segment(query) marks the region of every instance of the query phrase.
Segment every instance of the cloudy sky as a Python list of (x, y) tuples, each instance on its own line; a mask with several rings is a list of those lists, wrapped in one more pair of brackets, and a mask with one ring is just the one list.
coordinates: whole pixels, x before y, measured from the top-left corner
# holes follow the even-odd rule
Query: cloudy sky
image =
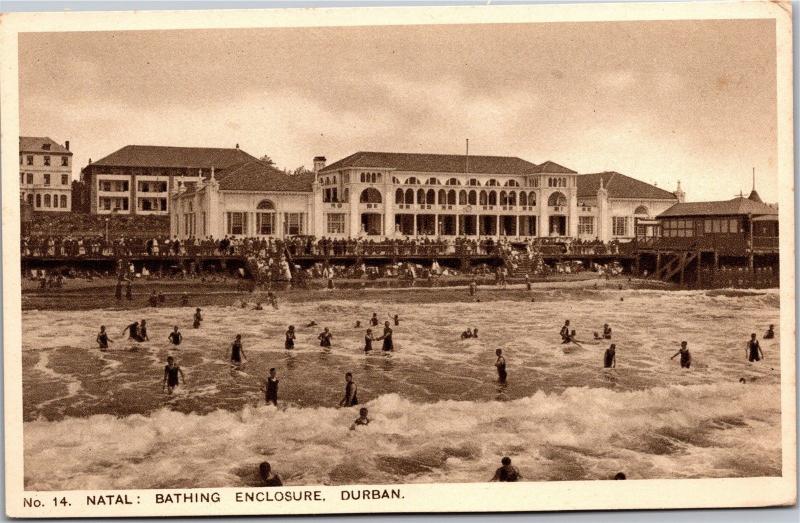
[(690, 200), (722, 199), (750, 189), (752, 166), (757, 170), (757, 188), (765, 200), (777, 201), (775, 45), (772, 21), (707, 21), (431, 26), (25, 34), (20, 36), (21, 134), (46, 136), (62, 142), (69, 139), (75, 155), (75, 177), (91, 157), (96, 160), (127, 144), (240, 147), (256, 156), (267, 154), (281, 167), (311, 166), (313, 156), (323, 154), (331, 162), (360, 150), (461, 153), (469, 137), (471, 154), (518, 156), (535, 163), (551, 160), (581, 172), (618, 171), (672, 190), (680, 179)]

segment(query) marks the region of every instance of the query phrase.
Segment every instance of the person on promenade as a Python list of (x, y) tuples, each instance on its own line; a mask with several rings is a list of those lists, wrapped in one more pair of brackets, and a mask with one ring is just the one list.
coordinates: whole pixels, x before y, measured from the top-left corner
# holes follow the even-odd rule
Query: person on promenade
[(271, 403), (277, 407), (278, 391), (278, 386), (279, 380), (276, 376), (276, 368), (269, 368), (269, 375), (267, 378), (265, 385), (265, 398), (267, 403)]
[(175, 362), (174, 357), (170, 356), (167, 359), (167, 364), (164, 369), (164, 376), (163, 385), (167, 390), (169, 394), (172, 394), (174, 390), (179, 384), (179, 377), (185, 383), (185, 377), (181, 369)]
[(495, 365), (498, 375), (498, 382), (501, 384), (505, 384), (507, 380), (506, 360), (502, 354), (502, 349), (498, 348), (495, 352), (497, 358), (496, 359)]
[(750, 362), (759, 361), (764, 358), (763, 352), (757, 339), (756, 338), (756, 334), (752, 332), (751, 337), (747, 344), (746, 356)]
[(494, 475), (490, 481), (493, 482), (516, 482), (523, 478), (522, 477), (518, 469), (511, 464), (511, 459), (507, 456), (502, 458), (501, 463), (501, 467), (497, 469)]
[(106, 327), (104, 325), (100, 327), (100, 331), (97, 336), (96, 340), (101, 350), (108, 350), (108, 343), (111, 342), (113, 343), (113, 340), (109, 338), (106, 331)]
[(320, 341), (320, 347), (330, 347), (331, 345), (332, 333), (330, 332), (328, 327), (325, 327), (323, 331), (317, 336)]
[(340, 401), (339, 406), (346, 406), (344, 407), (354, 406), (358, 404), (357, 393), (358, 389), (351, 372), (347, 372), (345, 376), (346, 385), (345, 386), (345, 393), (343, 399)]
[(681, 348), (669, 359), (673, 359), (680, 354), (680, 362), (681, 368), (690, 368), (691, 364), (691, 355), (688, 349), (686, 340), (681, 342)]

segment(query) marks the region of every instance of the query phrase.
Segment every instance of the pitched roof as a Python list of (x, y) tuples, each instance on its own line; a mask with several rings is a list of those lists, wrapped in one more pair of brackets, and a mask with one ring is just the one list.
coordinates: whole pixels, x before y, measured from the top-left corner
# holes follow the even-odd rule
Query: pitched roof
[(348, 167), (377, 168), (392, 168), (399, 171), (454, 173), (495, 174), (528, 174), (537, 172), (537, 165), (515, 157), (493, 156), (476, 156), (437, 154), (405, 153), (362, 152), (355, 153), (324, 168), (319, 172), (326, 172)]
[(606, 172), (587, 174), (577, 176), (577, 197), (582, 198), (596, 197), (601, 180), (610, 198), (657, 199), (677, 199), (673, 193), (617, 172)]
[(221, 170), (256, 158), (237, 148), (214, 148), (159, 146), (128, 145), (91, 164), (95, 165), (117, 167), (154, 167), (177, 168), (201, 168), (210, 169), (212, 166)]
[(687, 216), (743, 215), (778, 215), (778, 210), (763, 203), (754, 201), (743, 197), (737, 197), (730, 200), (722, 201), (678, 203), (661, 213), (658, 217)]
[(311, 192), (315, 174), (310, 172), (294, 175), (288, 175), (266, 163), (260, 160), (255, 159), (231, 168), (219, 182), (219, 190), (240, 191), (279, 192)]
[(763, 203), (763, 201), (760, 197), (760, 196), (755, 189), (753, 189), (748, 197), (748, 199), (756, 202)]
[(570, 169), (548, 160), (541, 164), (537, 166), (537, 168), (534, 172), (540, 173), (557, 174), (576, 174), (576, 172)]
[[(19, 153), (34, 152), (39, 153), (44, 152), (48, 152), (72, 155), (72, 153), (62, 145), (47, 137), (29, 137), (19, 136)], [(42, 148), (45, 144), (49, 144), (51, 148), (47, 149)]]

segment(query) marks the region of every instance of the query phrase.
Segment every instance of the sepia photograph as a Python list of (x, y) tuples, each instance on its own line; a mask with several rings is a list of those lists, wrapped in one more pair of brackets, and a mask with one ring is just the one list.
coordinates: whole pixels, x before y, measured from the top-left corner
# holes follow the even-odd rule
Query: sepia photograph
[[(7, 512), (28, 517), (242, 513), (299, 513), (753, 506), (795, 503), (794, 183), (792, 169), (791, 4), (680, 4), (659, 12), (604, 6), (280, 10), (252, 12), (118, 13), (119, 20), (87, 14), (4, 15), (3, 44), (3, 213)], [(530, 498), (568, 486), (597, 495), (550, 503)], [(644, 494), (622, 502), (629, 487)]]

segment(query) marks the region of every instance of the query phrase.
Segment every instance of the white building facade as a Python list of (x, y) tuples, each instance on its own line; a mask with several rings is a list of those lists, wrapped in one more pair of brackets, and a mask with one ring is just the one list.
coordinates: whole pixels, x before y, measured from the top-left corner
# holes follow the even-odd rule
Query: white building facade
[(19, 174), (20, 186), (20, 197), (36, 211), (69, 212), (72, 206), (72, 154), (69, 150), (69, 140), (62, 145), (47, 137), (19, 137), (20, 170)]
[(232, 171), (220, 180), (215, 176), (194, 188), (176, 189), (170, 209), (172, 235), (180, 238), (237, 236), (282, 237), (301, 235), (335, 238), (365, 237), (374, 239), (416, 237), (457, 237), (523, 239), (534, 237), (555, 237), (608, 240), (633, 238), (635, 217), (653, 217), (678, 201), (676, 195), (617, 173), (581, 174), (549, 161), (539, 165), (510, 157), (358, 152), (326, 167), (322, 157), (315, 158), (315, 173), (289, 176), (257, 161)]

